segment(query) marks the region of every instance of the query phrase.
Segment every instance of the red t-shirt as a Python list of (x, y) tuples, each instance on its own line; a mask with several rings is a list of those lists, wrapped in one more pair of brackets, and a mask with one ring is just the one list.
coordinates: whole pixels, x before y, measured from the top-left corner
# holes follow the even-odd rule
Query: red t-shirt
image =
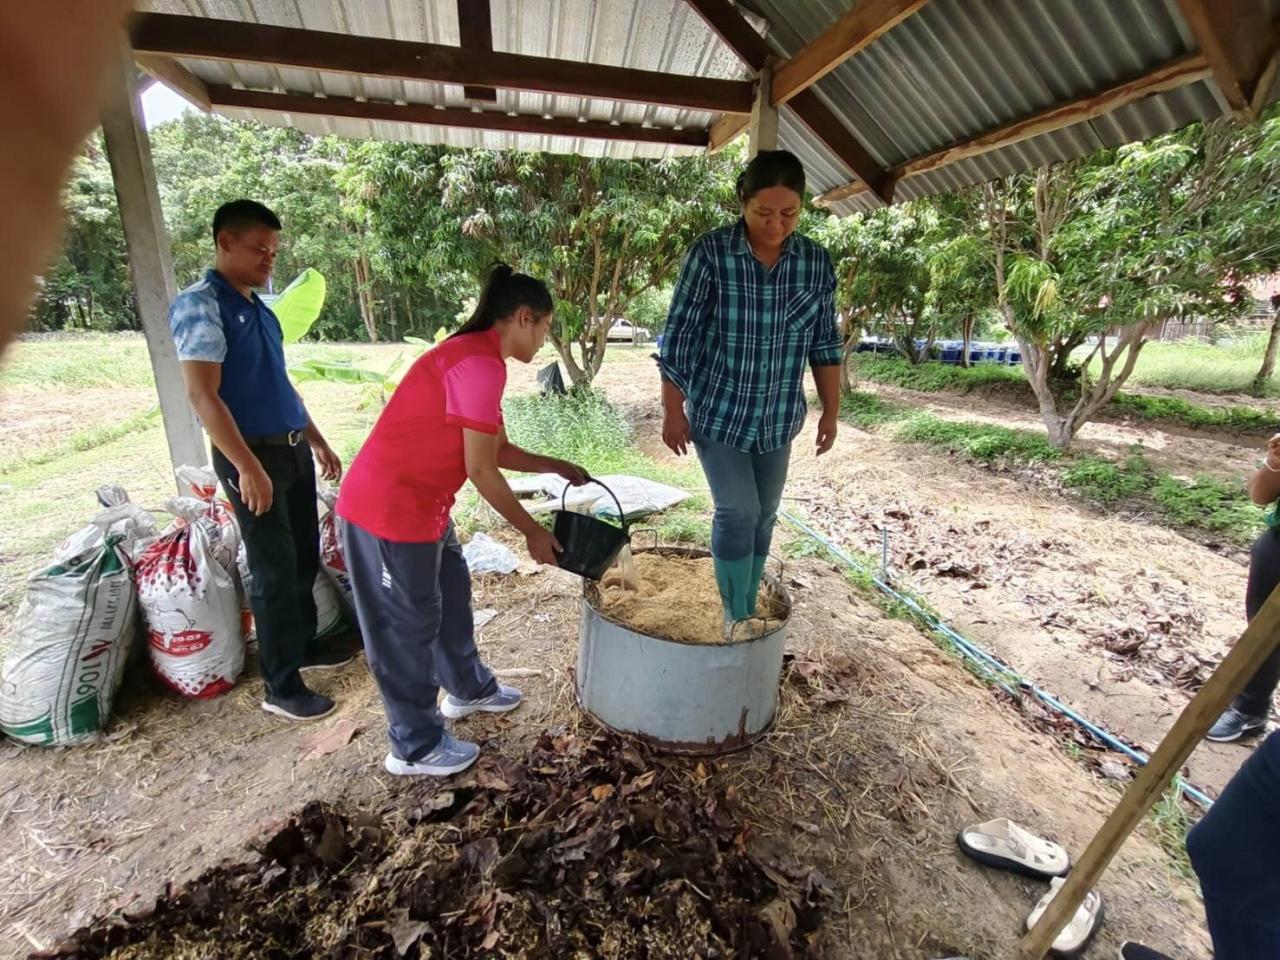
[(432, 542), (444, 537), (456, 493), (467, 479), (463, 446), (463, 427), (495, 435), (502, 426), (501, 400), (506, 381), (506, 368), (496, 330), (449, 338), (418, 359), (400, 383), (344, 478), (335, 510), (339, 516), (384, 539), (401, 542)]

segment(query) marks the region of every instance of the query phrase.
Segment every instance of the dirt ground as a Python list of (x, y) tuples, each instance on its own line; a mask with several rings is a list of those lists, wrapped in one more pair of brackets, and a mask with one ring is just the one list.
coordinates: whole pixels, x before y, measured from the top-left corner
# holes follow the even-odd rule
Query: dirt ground
[[(1060, 841), (1077, 856), (1118, 798), (1120, 786), (1095, 774), (1015, 705), (975, 679), (912, 626), (888, 617), (823, 561), (787, 561), (787, 581), (797, 605), (788, 636), (789, 665), (778, 723), (761, 744), (712, 764), (674, 759), (668, 767), (693, 790), (737, 792), (753, 852), (798, 871), (814, 867), (831, 882), (817, 943), (826, 957), (927, 959), (962, 954), (976, 959), (1008, 956), (1043, 885), (976, 867), (957, 854), (953, 835), (965, 824), (1006, 814)], [(841, 543), (879, 556), (881, 525), (890, 529), (890, 563), (900, 581), (928, 599), (952, 624), (1097, 722), (1149, 750), (1243, 626), (1243, 563), (1140, 519), (1104, 516), (1022, 480), (1001, 476), (845, 426), (834, 454), (815, 460), (802, 436), (785, 504)], [(320, 728), (282, 724), (258, 710), (252, 658), (249, 676), (220, 700), (192, 704), (162, 693), (144, 672), (133, 672), (109, 738), (94, 746), (50, 752), (0, 744), (0, 955), (20, 957), (111, 911), (134, 911), (216, 863), (256, 857), (245, 845), (310, 800), (328, 801), (349, 816), (369, 811), (403, 828), (422, 801), (421, 791), (382, 772), (385, 733), (380, 702), (361, 661), (316, 684), (339, 699), (339, 712)], [(475, 605), (499, 611), (479, 639), (486, 660), (526, 690), (529, 702), (507, 718), (464, 721), (489, 756), (524, 757), (548, 728), (589, 740), (595, 727), (574, 706), (570, 670), (576, 654), (578, 583), (555, 570), (531, 576), (479, 581)], [(1139, 938), (1182, 958), (1208, 955), (1202, 912), (1193, 889), (1144, 826), (1101, 882), (1109, 920), (1090, 957), (1106, 957), (1122, 938)], [(642, 449), (661, 458), (653, 368), (636, 362), (606, 365), (600, 383), (634, 422)], [(1205, 745), (1191, 759), (1189, 780), (1214, 793), (1240, 764), (1247, 747)], [(1252, 462), (1248, 444), (1217, 435), (1192, 444), (1195, 473), (1213, 461)], [(999, 402), (970, 397), (967, 413), (1021, 426)], [(1187, 437), (1103, 423), (1102, 429), (1130, 429), (1170, 451), (1187, 448)], [(354, 740), (317, 756), (312, 739), (354, 724)], [(530, 390), (535, 370), (513, 366), (510, 390)], [(1085, 441), (1127, 445), (1128, 434), (1100, 435)], [(71, 478), (57, 490), (84, 487), (86, 479)]]
[[(1242, 630), (1247, 560), (1238, 550), (1220, 552), (1141, 518), (1109, 516), (1020, 478), (995, 475), (985, 469), (844, 425), (835, 450), (824, 458), (813, 458), (809, 443), (816, 426), (812, 420), (798, 441), (784, 504), (837, 542), (880, 558), (883, 527), (889, 530), (889, 561), (899, 583), (922, 595), (954, 626), (1087, 717), (1144, 751), (1151, 751)], [(657, 459), (673, 457), (660, 443), (660, 415), (656, 400), (638, 399), (631, 372), (608, 367), (601, 373), (606, 391), (636, 422), (637, 442)], [(1184, 439), (1144, 423), (1148, 446), (1188, 451), (1196, 467), (1185, 472), (1211, 471), (1215, 456), (1253, 463), (1255, 437)], [(1034, 429), (1032, 415), (1008, 410), (1004, 397), (988, 400), (976, 392), (963, 398), (910, 393), (911, 402), (951, 418), (967, 417)], [(1188, 764), (1188, 779), (1214, 796), (1239, 766), (1248, 746), (1204, 743)], [(1137, 429), (1107, 423), (1086, 425), (1085, 443), (1099, 443)], [(894, 391), (904, 403), (909, 393)]]
[[(1253, 472), (1270, 432), (1258, 432), (1198, 429), (1162, 421), (1152, 422), (1118, 414), (1084, 424), (1072, 449), (1112, 460), (1123, 460), (1136, 447), (1154, 468), (1185, 478), (1204, 475), (1239, 483)], [(1028, 404), (1026, 396), (1001, 383), (964, 394), (923, 393), (867, 382), (859, 387), (948, 420), (985, 423), (1042, 433), (1045, 427), (1036, 410)], [(1207, 407), (1203, 395), (1180, 391), (1174, 394)]]
[[(965, 824), (1006, 814), (1047, 833), (1078, 855), (1119, 795), (1114, 785), (1099, 780), (912, 628), (856, 597), (842, 577), (816, 559), (789, 564), (788, 581), (797, 601), (787, 646), (792, 657), (777, 725), (761, 744), (718, 762), (668, 761), (699, 792), (735, 788), (754, 854), (796, 871), (815, 867), (831, 884), (817, 946), (829, 957), (933, 958), (961, 953), (976, 959), (1009, 956), (1024, 919), (1045, 886), (975, 866), (959, 856), (952, 837)], [(244, 845), (309, 800), (328, 800), (350, 815), (369, 811), (395, 823), (409, 818), (422, 793), (380, 771), (385, 732), (375, 689), (360, 660), (317, 685), (340, 700), (339, 712), (321, 728), (283, 724), (256, 710), (257, 681), (247, 678), (228, 696), (206, 703), (182, 702), (158, 691), (145, 675), (135, 675), (111, 736), (101, 745), (50, 751), (0, 746), (0, 825), (9, 839), (0, 867), (5, 892), (0, 915), (5, 957), (54, 944), (60, 936), (108, 911), (140, 912), (171, 883), (183, 883), (219, 861), (253, 858)], [(548, 727), (589, 738), (593, 727), (573, 705), (569, 668), (576, 654), (578, 582), (559, 571), (479, 582), (476, 604), (500, 610), (479, 639), (486, 660), (525, 689), (529, 703), (507, 718), (468, 720), (462, 727), (492, 754), (519, 758)], [(1205, 949), (1194, 887), (1170, 871), (1168, 858), (1146, 833), (1133, 838), (1100, 887), (1110, 918), (1093, 956), (1102, 956), (1123, 937), (1142, 937), (1163, 948)], [(307, 758), (312, 737), (345, 722), (358, 727), (354, 740), (332, 752)]]

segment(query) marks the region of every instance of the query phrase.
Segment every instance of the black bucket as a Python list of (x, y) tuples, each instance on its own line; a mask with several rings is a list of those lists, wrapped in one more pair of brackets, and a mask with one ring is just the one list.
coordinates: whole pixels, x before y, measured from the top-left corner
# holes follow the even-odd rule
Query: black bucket
[(553, 532), (563, 549), (559, 556), (559, 567), (592, 581), (598, 581), (613, 564), (624, 546), (629, 542), (629, 529), (619, 500), (608, 487), (596, 480), (590, 480), (603, 488), (614, 499), (622, 527), (616, 527), (598, 518), (565, 509), (569, 484), (564, 489), (561, 509), (555, 511)]

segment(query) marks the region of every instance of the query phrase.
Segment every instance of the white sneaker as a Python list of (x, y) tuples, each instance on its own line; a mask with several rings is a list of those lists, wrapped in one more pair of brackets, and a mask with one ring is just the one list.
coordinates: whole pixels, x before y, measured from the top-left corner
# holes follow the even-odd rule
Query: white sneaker
[(399, 776), (429, 776), (442, 777), (454, 775), (467, 769), (477, 760), (480, 750), (478, 744), (457, 740), (445, 731), (439, 744), (428, 754), (416, 761), (403, 760), (390, 751), (384, 759), (384, 769), (389, 773)]
[(519, 706), (523, 698), (520, 689), (499, 683), (499, 689), (490, 696), (475, 700), (464, 700), (447, 694), (440, 706), (440, 710), (445, 717), (454, 720), (463, 718), (477, 712), (500, 713), (510, 712)]

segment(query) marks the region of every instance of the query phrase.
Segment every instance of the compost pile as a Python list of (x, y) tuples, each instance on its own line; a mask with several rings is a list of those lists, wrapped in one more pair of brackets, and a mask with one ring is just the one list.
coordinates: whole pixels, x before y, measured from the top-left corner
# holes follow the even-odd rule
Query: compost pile
[(748, 852), (748, 830), (737, 813), (733, 789), (714, 789), (682, 764), (656, 762), (644, 748), (607, 733), (585, 742), (570, 733), (544, 733), (522, 763), (497, 756), (483, 760), (473, 777), (458, 785), (422, 784), (399, 798), (402, 817), (348, 816), (323, 803), (312, 803), (282, 826), (265, 833), (258, 862), (215, 868), (142, 912), (84, 929), (41, 957), (146, 960), (153, 958), (437, 958), (482, 957), (773, 958), (814, 956), (827, 883), (814, 871), (786, 871)]
[[(702, 644), (724, 644), (723, 610), (711, 557), (693, 558), (645, 552), (635, 555), (634, 589), (630, 589), (613, 570), (601, 581), (598, 608), (607, 618), (641, 634), (683, 643)], [(786, 614), (785, 605), (766, 585), (761, 584), (756, 615), (765, 619), (764, 630), (769, 631), (780, 625)], [(745, 639), (748, 634), (740, 630), (738, 639)]]

